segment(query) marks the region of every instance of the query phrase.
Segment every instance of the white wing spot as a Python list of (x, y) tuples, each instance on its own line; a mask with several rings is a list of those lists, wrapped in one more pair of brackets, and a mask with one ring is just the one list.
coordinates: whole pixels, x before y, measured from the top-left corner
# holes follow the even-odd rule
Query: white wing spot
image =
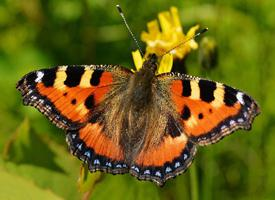
[(77, 147), (80, 151), (82, 148), (82, 143), (78, 144), (77, 143)]
[(44, 101), (43, 99), (39, 99), (38, 101), (41, 105), (42, 103), (43, 105)]
[(245, 104), (243, 98), (243, 93), (239, 92), (238, 92), (236, 96), (239, 102), (243, 105)]
[(44, 73), (40, 71), (38, 71), (36, 72), (37, 78), (36, 77), (35, 82), (38, 82), (36, 83), (41, 82), (42, 77), (43, 79)]
[[(45, 106), (45, 107), (47, 111), (51, 111), (52, 108), (48, 105)], [(63, 123), (64, 123), (64, 122), (63, 121)]]
[(179, 166), (181, 165), (180, 162), (176, 162), (175, 164), (175, 168), (181, 167)]
[(144, 174), (150, 174), (150, 170), (146, 170), (145, 169)]
[(130, 167), (137, 172), (139, 173), (139, 168), (135, 166)]
[(38, 98), (35, 96), (31, 96), (31, 97), (32, 100), (36, 100)]
[(241, 118), (239, 118), (238, 121), (240, 123), (241, 123), (245, 121)]
[(155, 174), (156, 176), (161, 177), (161, 175), (160, 171), (157, 171)]
[(165, 172), (168, 173), (172, 171), (173, 170), (169, 167), (166, 167)]
[(87, 151), (84, 153), (85, 157), (86, 155), (89, 159), (91, 155), (89, 151)]
[(187, 154), (184, 154), (184, 157), (183, 157), (185, 161), (188, 157)]
[(235, 121), (233, 120), (231, 120), (230, 123), (231, 126), (235, 124)]
[(71, 136), (73, 140), (74, 139), (76, 138), (76, 134), (72, 134)]
[(94, 165), (100, 165), (100, 161), (97, 159), (95, 160), (94, 161)]

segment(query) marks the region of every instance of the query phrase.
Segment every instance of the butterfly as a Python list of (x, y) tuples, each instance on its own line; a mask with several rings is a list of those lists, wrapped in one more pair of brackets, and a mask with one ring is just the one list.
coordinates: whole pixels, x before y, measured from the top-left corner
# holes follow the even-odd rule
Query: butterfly
[(217, 142), (237, 129), (250, 130), (253, 119), (261, 112), (258, 105), (252, 98), (245, 93), (224, 84), (184, 74), (172, 73), (156, 74), (159, 59), (155, 54), (151, 54), (143, 64), (142, 68), (135, 73), (118, 65), (101, 65), (61, 66), (31, 72), (23, 77), (17, 84), (16, 88), (21, 92), (24, 104), (33, 106), (41, 112), (53, 123), (66, 132), (66, 139), (71, 153), (87, 164), (90, 172), (101, 171), (114, 174), (129, 173), (139, 179), (152, 181), (161, 186), (169, 179), (183, 173), (190, 165), (195, 155), (197, 147), (212, 144)]

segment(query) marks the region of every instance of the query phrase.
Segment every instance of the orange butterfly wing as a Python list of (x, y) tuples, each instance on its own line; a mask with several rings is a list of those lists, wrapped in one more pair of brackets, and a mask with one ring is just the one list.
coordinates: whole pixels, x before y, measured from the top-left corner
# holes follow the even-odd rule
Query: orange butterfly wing
[(128, 166), (124, 161), (124, 154), (123, 149), (104, 133), (104, 125), (101, 124), (99, 118), (94, 119), (94, 121), (89, 123), (82, 128), (78, 130), (72, 131), (68, 131), (66, 137), (67, 142), (69, 146), (71, 153), (76, 156), (81, 160), (88, 164), (88, 167), (91, 172), (97, 171), (98, 170), (110, 173), (115, 174), (127, 173), (129, 171)]
[(111, 72), (104, 69), (109, 67), (102, 68), (98, 66), (63, 66), (47, 69), (32, 72), (23, 77), (17, 84), (17, 88), (22, 94), (24, 104), (34, 106), (51, 120), (55, 124), (59, 127), (66, 130), (81, 124), (87, 121), (91, 111), (95, 106), (101, 102), (105, 94), (110, 91), (110, 88), (113, 83), (113, 77)]
[(172, 101), (174, 103), (176, 112), (179, 114), (184, 133), (194, 142), (200, 145), (206, 145), (218, 142), (220, 139), (238, 129), (250, 129), (253, 119), (261, 112), (256, 102), (248, 95), (238, 90), (221, 83), (219, 83), (208, 80), (187, 76), (179, 76), (181, 77), (171, 81), (169, 85), (169, 88)]
[[(112, 173), (124, 173), (128, 171), (128, 168), (124, 162), (124, 154), (119, 144), (115, 144), (112, 139), (107, 136), (104, 131), (104, 120), (102, 119), (101, 110), (97, 109), (111, 91), (112, 86), (120, 84), (115, 76), (127, 77), (131, 72), (116, 66), (93, 66), (63, 66), (31, 72), (23, 77), (17, 84), (17, 88), (22, 94), (24, 104), (34, 106), (60, 128), (67, 130), (67, 142), (72, 153), (82, 160), (88, 163), (91, 171), (101, 170)], [(124, 78), (119, 78), (120, 81)]]
[(193, 160), (194, 156), (196, 152), (196, 147), (183, 133), (179, 136), (174, 137), (167, 132), (161, 143), (157, 146), (153, 146), (140, 152), (140, 153), (135, 160), (134, 164), (130, 167), (130, 173), (136, 177), (141, 180), (148, 180), (152, 181), (161, 186), (169, 179), (174, 177), (184, 172), (191, 164)]

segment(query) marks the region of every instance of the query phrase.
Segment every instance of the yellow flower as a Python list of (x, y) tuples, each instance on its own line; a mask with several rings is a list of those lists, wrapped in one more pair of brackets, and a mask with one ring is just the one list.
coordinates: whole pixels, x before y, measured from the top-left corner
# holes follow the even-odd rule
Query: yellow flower
[[(148, 29), (148, 32), (142, 32), (141, 36), (141, 40), (146, 43), (146, 55), (153, 53), (158, 54), (156, 55), (161, 55), (165, 53), (174, 47), (183, 42), (191, 38), (195, 35), (195, 32), (199, 29), (199, 25), (194, 26), (188, 31), (186, 35), (183, 32), (178, 13), (178, 9), (175, 7), (171, 7), (169, 12), (167, 11), (159, 13), (158, 17), (160, 25), (159, 27), (157, 20), (150, 21), (147, 25)], [(198, 45), (193, 38), (191, 40), (175, 49), (171, 53), (173, 54), (174, 58), (183, 59), (185, 55), (189, 53), (193, 49), (197, 49)], [(163, 31), (160, 31), (160, 27), (161, 29)]]
[[(188, 40), (194, 36), (199, 27), (198, 25), (194, 26), (188, 31), (186, 35), (183, 32), (178, 13), (178, 9), (175, 7), (171, 7), (170, 11), (161, 12), (158, 16), (160, 28), (157, 20), (154, 20), (147, 23), (148, 32), (143, 31), (141, 35), (141, 40), (146, 43), (146, 49), (145, 58), (150, 54), (154, 53), (158, 56), (162, 56), (157, 74), (163, 73), (171, 71), (173, 63), (173, 59), (182, 59), (193, 49), (197, 49), (198, 45), (194, 39)], [(132, 53), (135, 65), (137, 70), (140, 69), (144, 60), (138, 51)], [(188, 41), (186, 43), (174, 49), (168, 54), (165, 55), (164, 54), (184, 41)]]

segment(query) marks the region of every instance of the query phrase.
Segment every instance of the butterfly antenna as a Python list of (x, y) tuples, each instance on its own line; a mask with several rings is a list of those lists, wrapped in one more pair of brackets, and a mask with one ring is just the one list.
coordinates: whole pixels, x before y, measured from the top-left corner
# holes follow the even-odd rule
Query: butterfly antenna
[(120, 6), (121, 5), (116, 5), (117, 8), (119, 13), (123, 20), (125, 24), (127, 29), (129, 32), (131, 36), (135, 42), (140, 52), (140, 53), (142, 56), (143, 57), (144, 55), (138, 42), (138, 41), (133, 33), (130, 28), (127, 22), (123, 12)]
[(174, 47), (169, 50), (159, 57), (162, 57), (167, 54), (174, 50), (175, 49), (176, 49), (182, 45), (186, 44), (188, 42), (193, 39), (194, 39), (204, 33), (208, 31), (208, 28), (205, 28), (203, 29), (197, 33), (193, 36), (188, 38)]

